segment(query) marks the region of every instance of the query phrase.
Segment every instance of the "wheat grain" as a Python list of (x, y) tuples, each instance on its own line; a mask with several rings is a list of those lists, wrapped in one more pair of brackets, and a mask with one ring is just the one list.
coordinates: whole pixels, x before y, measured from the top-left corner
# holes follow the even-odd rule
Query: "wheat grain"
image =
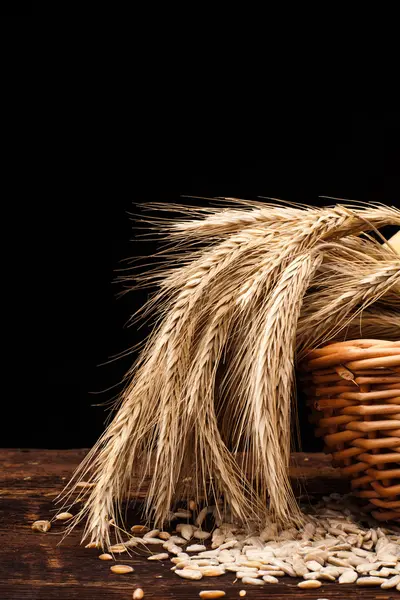
[(41, 533), (45, 533), (50, 530), (51, 526), (51, 523), (47, 520), (38, 520), (33, 523), (31, 527), (33, 531), (36, 531)]
[(65, 512), (61, 512), (63, 513), (60, 513), (55, 516), (55, 520), (60, 521), (65, 521), (69, 520), (73, 518), (73, 516), (71, 513)]
[(135, 525), (131, 527), (131, 532), (135, 534), (146, 534), (150, 531), (148, 527), (143, 525), (142, 525), (138, 524), (140, 525)]
[(306, 581), (302, 581), (297, 584), (299, 588), (306, 589), (313, 589), (321, 587), (321, 581), (317, 580), (304, 580)]
[(114, 553), (112, 554), (118, 553), (122, 553), (127, 552), (127, 548), (126, 545), (121, 544), (117, 544), (109, 547), (110, 552)]
[(150, 561), (157, 560), (165, 560), (169, 558), (169, 555), (166, 553), (162, 553), (154, 555), (148, 557), (149, 562)]
[(200, 570), (194, 569), (177, 569), (176, 571), (175, 569), (175, 574), (182, 578), (192, 580), (198, 580), (202, 579), (203, 575)]
[(110, 569), (113, 573), (120, 574), (125, 574), (130, 573), (134, 571), (133, 567), (132, 567), (128, 565), (114, 565), (110, 567)]
[(377, 577), (359, 577), (357, 580), (356, 584), (359, 586), (380, 586), (386, 582), (387, 581), (383, 578)]

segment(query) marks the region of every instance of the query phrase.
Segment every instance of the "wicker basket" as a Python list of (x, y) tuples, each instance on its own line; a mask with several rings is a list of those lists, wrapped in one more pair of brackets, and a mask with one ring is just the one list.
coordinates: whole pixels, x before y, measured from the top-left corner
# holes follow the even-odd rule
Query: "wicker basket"
[(300, 377), (312, 411), (310, 419), (316, 426), (316, 436), (323, 436), (326, 445), (325, 451), (331, 453), (335, 465), (341, 467), (342, 473), (352, 479), (351, 486), (356, 496), (366, 499), (373, 516), (379, 520), (391, 520), (400, 521), (400, 341), (394, 342), (364, 339), (331, 344), (309, 352), (300, 369)]

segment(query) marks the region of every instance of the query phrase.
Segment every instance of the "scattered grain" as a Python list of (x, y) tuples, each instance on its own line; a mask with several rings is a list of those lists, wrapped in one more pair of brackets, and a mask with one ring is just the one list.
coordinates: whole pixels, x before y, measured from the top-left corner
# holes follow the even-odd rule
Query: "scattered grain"
[(169, 557), (170, 556), (166, 553), (159, 553), (161, 554), (156, 554), (148, 557), (149, 562), (150, 561), (161, 560), (167, 560)]
[(263, 581), (264, 581), (267, 583), (275, 584), (279, 583), (279, 581), (276, 577), (267, 575), (266, 575), (262, 577)]
[(400, 584), (400, 574), (389, 579), (381, 584), (381, 588), (384, 589), (389, 589), (393, 588), (397, 585)]
[(357, 572), (353, 570), (349, 569), (350, 570), (346, 570), (340, 575), (339, 580), (338, 579), (339, 584), (348, 584), (353, 583), (357, 580), (358, 576)]
[(159, 536), (160, 530), (158, 529), (154, 529), (150, 531), (149, 530), (146, 534), (145, 532), (143, 539), (155, 538)]
[(193, 537), (199, 540), (205, 540), (211, 537), (211, 533), (205, 531), (197, 530), (193, 533)]
[(223, 567), (217, 566), (202, 566), (204, 567), (199, 567), (199, 569), (203, 575), (204, 576), (208, 577), (212, 577), (219, 576), (225, 574), (225, 570)]
[(31, 527), (33, 531), (36, 531), (41, 533), (45, 533), (50, 530), (51, 526), (50, 522), (46, 520), (38, 520), (33, 523)]
[(121, 544), (117, 544), (109, 547), (109, 551), (114, 554), (117, 553), (122, 553), (127, 552), (127, 549), (125, 545)]
[(55, 520), (60, 521), (65, 521), (69, 520), (74, 517), (73, 516), (71, 513), (67, 512), (64, 512), (60, 513), (55, 516)]
[(206, 551), (206, 547), (203, 545), (198, 544), (194, 544), (192, 545), (191, 545), (186, 548), (187, 552), (197, 552)]
[(362, 586), (379, 586), (387, 581), (383, 578), (377, 577), (361, 577), (357, 579), (357, 585)]
[(134, 571), (133, 567), (126, 565), (114, 565), (110, 567), (110, 570), (114, 573), (119, 574), (123, 574), (130, 573)]
[(143, 525), (138, 524), (131, 527), (131, 532), (135, 533), (136, 534), (144, 534), (148, 532), (149, 532), (149, 528)]
[(260, 586), (265, 584), (265, 582), (261, 579), (257, 579), (253, 577), (247, 576), (246, 576), (242, 578), (242, 583), (252, 585), (258, 585)]
[(321, 581), (317, 580), (306, 580), (299, 583), (298, 582), (298, 587), (304, 589), (312, 589), (321, 587)]
[(175, 572), (179, 577), (191, 580), (198, 580), (202, 579), (203, 575), (200, 570), (190, 569), (184, 569), (180, 570), (178, 568)]

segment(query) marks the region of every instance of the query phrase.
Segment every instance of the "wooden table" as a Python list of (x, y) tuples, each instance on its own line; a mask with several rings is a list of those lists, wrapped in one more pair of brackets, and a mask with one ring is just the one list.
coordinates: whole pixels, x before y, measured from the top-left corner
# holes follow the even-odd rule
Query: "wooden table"
[[(146, 598), (160, 600), (177, 599), (199, 599), (198, 592), (204, 589), (222, 589), (226, 591), (226, 599), (239, 599), (239, 589), (247, 589), (245, 600), (272, 598), (276, 600), (295, 598), (306, 600), (322, 598), (346, 600), (361, 598), (365, 600), (388, 600), (400, 597), (396, 591), (325, 583), (319, 590), (302, 590), (297, 587), (298, 579), (284, 578), (276, 585), (266, 585), (259, 588), (238, 583), (233, 584), (234, 574), (228, 574), (218, 578), (205, 578), (198, 582), (190, 582), (180, 579), (170, 571), (171, 564), (168, 560), (163, 564), (147, 561), (145, 554), (137, 554), (117, 561), (123, 564), (131, 564), (135, 569), (134, 574), (120, 575), (110, 572), (111, 561), (98, 561), (99, 550), (80, 547), (82, 528), (76, 529), (60, 545), (62, 526), (55, 524), (47, 534), (34, 533), (31, 529), (32, 522), (38, 519), (49, 519), (54, 513), (53, 500), (84, 456), (87, 450), (0, 450), (0, 600), (131, 600), (134, 587), (143, 587)], [(314, 494), (347, 489), (347, 484), (330, 465), (329, 458), (321, 454), (297, 454), (292, 457), (291, 475), (301, 480), (295, 486)]]

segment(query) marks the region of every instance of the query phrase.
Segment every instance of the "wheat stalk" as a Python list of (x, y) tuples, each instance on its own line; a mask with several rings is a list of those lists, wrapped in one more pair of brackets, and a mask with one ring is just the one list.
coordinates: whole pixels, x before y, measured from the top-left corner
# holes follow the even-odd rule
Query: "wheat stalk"
[(252, 455), (256, 463), (254, 467), (260, 470), (259, 485), (263, 494), (268, 490), (271, 511), (276, 521), (287, 523), (298, 521), (300, 517), (288, 479), (289, 445), (287, 441), (290, 437), (290, 398), (293, 387), (293, 371), (295, 344), (296, 325), (304, 292), (308, 287), (310, 278), (322, 259), (317, 255), (312, 257), (307, 254), (297, 258), (283, 271), (261, 318), (257, 321), (258, 335), (253, 343), (252, 354), (248, 377), (243, 380), (242, 391), (251, 407), (250, 414), (248, 435), (255, 438)]
[[(137, 462), (137, 455), (144, 456), (148, 474), (150, 467), (149, 457), (155, 452), (156, 463), (148, 495), (148, 512), (154, 510), (157, 521), (163, 521), (170, 508), (172, 494), (180, 474), (180, 456), (184, 456), (185, 448), (182, 442), (187, 436), (181, 419), (182, 405), (179, 399), (180, 390), (178, 370), (185, 369), (184, 355), (188, 356), (191, 338), (189, 331), (194, 325), (189, 323), (191, 312), (200, 293), (218, 272), (243, 253), (242, 246), (248, 251), (251, 245), (259, 250), (260, 244), (257, 234), (253, 231), (245, 235), (241, 234), (223, 244), (205, 257), (201, 264), (196, 263), (184, 285), (161, 328), (153, 333), (136, 367), (140, 367), (137, 382), (133, 380), (123, 397), (120, 411), (103, 438), (96, 445), (85, 465), (95, 458), (92, 464), (93, 478), (96, 485), (87, 501), (88, 521), (87, 533), (92, 541), (107, 539), (108, 519), (114, 517), (113, 501), (122, 501), (134, 467), (125, 467)], [(237, 488), (238, 477), (227, 478), (233, 488)], [(148, 437), (155, 426), (157, 432)], [(83, 471), (83, 466), (81, 472), (76, 474), (76, 480)], [(147, 404), (147, 411), (142, 407)]]
[[(169, 244), (157, 256), (164, 265), (135, 278), (136, 287), (157, 283), (159, 289), (139, 314), (145, 317), (157, 311), (157, 322), (135, 365), (128, 373), (116, 416), (76, 473), (63, 498), (65, 507), (80, 480), (87, 476), (95, 486), (79, 493), (86, 504), (69, 528), (87, 516), (84, 534), (92, 541), (109, 543), (109, 520), (121, 514), (121, 505), (129, 493), (133, 474), (141, 479), (151, 477), (145, 509), (147, 516), (162, 524), (182, 490), (181, 479), (195, 475), (195, 491), (225, 498), (235, 516), (242, 520), (272, 519), (282, 524), (299, 523), (302, 518), (291, 489), (288, 477), (295, 352), (304, 352), (308, 346), (362, 327), (375, 332), (380, 322), (392, 335), (400, 319), (390, 320), (399, 298), (399, 262), (390, 249), (382, 250), (370, 237), (357, 237), (387, 224), (400, 224), (400, 212), (391, 207), (343, 205), (315, 208), (229, 199), (222, 208), (166, 207), (187, 217), (180, 221), (149, 219)], [(234, 455), (240, 447), (248, 452), (248, 460), (238, 466)], [(131, 286), (132, 277), (129, 273), (120, 279)]]
[[(209, 243), (213, 243), (212, 237), (222, 237), (241, 230), (247, 227), (275, 227), (279, 222), (285, 223), (288, 228), (296, 221), (301, 221), (306, 215), (318, 218), (319, 214), (338, 207), (349, 210), (352, 214), (372, 225), (372, 228), (378, 228), (389, 223), (393, 225), (400, 225), (400, 219), (399, 212), (396, 208), (377, 203), (373, 204), (354, 203), (342, 202), (335, 207), (315, 207), (305, 206), (306, 210), (298, 204), (286, 206), (291, 203), (279, 201), (268, 203), (242, 200), (235, 198), (225, 198), (223, 199), (213, 199), (214, 202), (223, 201), (225, 206), (221, 208), (215, 207), (194, 207), (186, 205), (171, 204), (167, 205), (154, 203), (146, 207), (158, 210), (165, 210), (178, 213), (181, 218), (175, 222), (167, 219), (161, 220), (153, 217), (147, 220), (149, 224), (157, 224), (158, 229), (171, 238), (185, 238), (192, 243), (193, 239), (199, 239), (210, 238)], [(232, 209), (226, 208), (229, 204), (241, 207)]]
[[(333, 281), (327, 279), (326, 273), (320, 275), (327, 289), (323, 290), (319, 287), (317, 291), (307, 297), (304, 307), (304, 311), (300, 320), (297, 333), (297, 341), (300, 354), (304, 353), (307, 348), (318, 345), (336, 335), (360, 312), (378, 300), (394, 288), (400, 286), (400, 261), (393, 263), (379, 265), (366, 274), (361, 272), (361, 276), (355, 276), (361, 266), (354, 259), (352, 263), (348, 263), (346, 271), (340, 275), (336, 270)], [(318, 288), (318, 280), (313, 282)], [(354, 286), (355, 279), (358, 285)]]

